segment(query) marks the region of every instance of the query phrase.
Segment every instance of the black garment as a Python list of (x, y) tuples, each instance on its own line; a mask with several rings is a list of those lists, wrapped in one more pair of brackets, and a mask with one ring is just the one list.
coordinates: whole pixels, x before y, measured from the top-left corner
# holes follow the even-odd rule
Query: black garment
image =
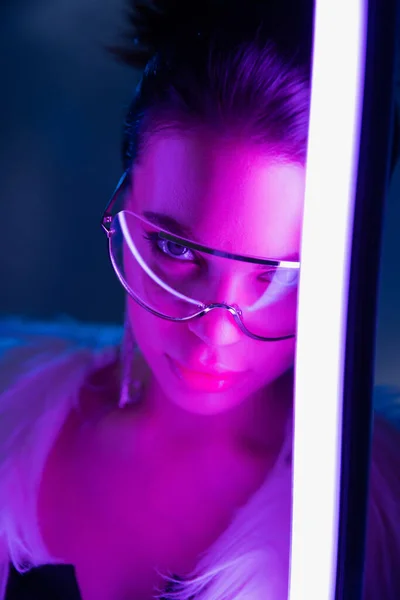
[(12, 565), (7, 585), (5, 600), (82, 600), (76, 580), (74, 568), (69, 565), (47, 565), (35, 568), (21, 575)]
[(27, 573), (21, 574), (11, 565), (10, 574), (7, 585), (5, 600), (82, 600), (76, 579), (74, 567), (69, 565), (47, 565), (34, 568)]

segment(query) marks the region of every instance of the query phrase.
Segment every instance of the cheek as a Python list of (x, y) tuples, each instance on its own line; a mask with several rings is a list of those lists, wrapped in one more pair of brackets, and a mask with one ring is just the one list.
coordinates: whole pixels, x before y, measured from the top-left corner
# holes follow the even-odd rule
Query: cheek
[(295, 339), (291, 339), (280, 342), (266, 342), (258, 344), (252, 350), (248, 349), (246, 356), (250, 362), (249, 367), (254, 373), (254, 377), (257, 387), (270, 383), (282, 375), (294, 366), (295, 358)]
[[(161, 358), (166, 351), (178, 348), (180, 352), (190, 352), (193, 341), (186, 327), (158, 318), (139, 306), (136, 302), (128, 298), (128, 315), (133, 334), (141, 352), (152, 370), (156, 370)], [(291, 339), (281, 342), (255, 342), (251, 339), (243, 338), (240, 342), (231, 347), (230, 352), (237, 354), (234, 363), (243, 365), (243, 370), (250, 370), (252, 374), (249, 383), (249, 393), (269, 384), (293, 367), (295, 358), (295, 340)]]
[(128, 309), (129, 321), (133, 336), (141, 351), (145, 354), (149, 347), (156, 346), (158, 340), (161, 336), (161, 332), (159, 330), (162, 320), (157, 318), (149, 312), (141, 307), (132, 299), (128, 297)]
[(167, 346), (172, 346), (179, 335), (180, 328), (179, 324), (173, 323), (153, 315), (148, 311), (139, 306), (133, 299), (128, 298), (128, 312), (130, 324), (134, 338), (141, 352), (150, 363), (152, 362), (151, 357), (155, 357), (164, 353)]

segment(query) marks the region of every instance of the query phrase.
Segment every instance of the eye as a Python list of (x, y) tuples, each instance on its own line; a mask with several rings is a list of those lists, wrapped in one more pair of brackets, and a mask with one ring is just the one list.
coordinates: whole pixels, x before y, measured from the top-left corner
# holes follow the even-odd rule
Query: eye
[(180, 260), (185, 261), (192, 261), (196, 259), (192, 251), (186, 247), (164, 239), (157, 239), (157, 245), (161, 252), (162, 252), (171, 258)]
[(161, 238), (156, 232), (150, 232), (144, 237), (149, 241), (151, 245), (154, 250), (159, 252), (163, 255), (169, 258), (181, 261), (195, 261), (196, 258), (193, 252), (188, 248), (184, 246), (168, 240)]
[(272, 282), (280, 284), (280, 285), (289, 287), (294, 286), (298, 284), (299, 275), (299, 271), (297, 269), (279, 268), (275, 268), (267, 271), (260, 276), (260, 280), (272, 283)]

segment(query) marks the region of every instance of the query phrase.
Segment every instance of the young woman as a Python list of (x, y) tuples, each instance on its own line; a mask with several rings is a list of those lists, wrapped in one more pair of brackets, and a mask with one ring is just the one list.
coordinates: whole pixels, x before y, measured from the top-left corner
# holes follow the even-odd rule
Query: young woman
[[(113, 267), (126, 292), (126, 315), (122, 343), (119, 329), (64, 323), (48, 325), (10, 321), (3, 323), (2, 394), (0, 398), (0, 555), (4, 596), (9, 600), (47, 597), (89, 600), (148, 600), (157, 596), (187, 600), (286, 600), (288, 587), (291, 496), (291, 456), (296, 308), (309, 104), (313, 1), (309, 0), (158, 1), (132, 3), (132, 33), (125, 48), (116, 51), (129, 65), (145, 68), (127, 118), (124, 141), (124, 175), (103, 217)], [(395, 427), (377, 416), (375, 422), (364, 600), (397, 600), (400, 596), (400, 442)], [(385, 395), (385, 415), (395, 415), (396, 399)]]

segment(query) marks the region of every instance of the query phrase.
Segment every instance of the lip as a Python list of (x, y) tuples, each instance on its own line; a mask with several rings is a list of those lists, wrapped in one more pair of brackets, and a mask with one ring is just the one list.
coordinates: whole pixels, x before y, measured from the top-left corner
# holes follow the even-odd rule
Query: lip
[(217, 369), (208, 372), (194, 368), (184, 366), (166, 354), (172, 372), (177, 376), (179, 380), (192, 390), (211, 393), (220, 392), (230, 388), (240, 381), (244, 374), (243, 372), (224, 371)]

